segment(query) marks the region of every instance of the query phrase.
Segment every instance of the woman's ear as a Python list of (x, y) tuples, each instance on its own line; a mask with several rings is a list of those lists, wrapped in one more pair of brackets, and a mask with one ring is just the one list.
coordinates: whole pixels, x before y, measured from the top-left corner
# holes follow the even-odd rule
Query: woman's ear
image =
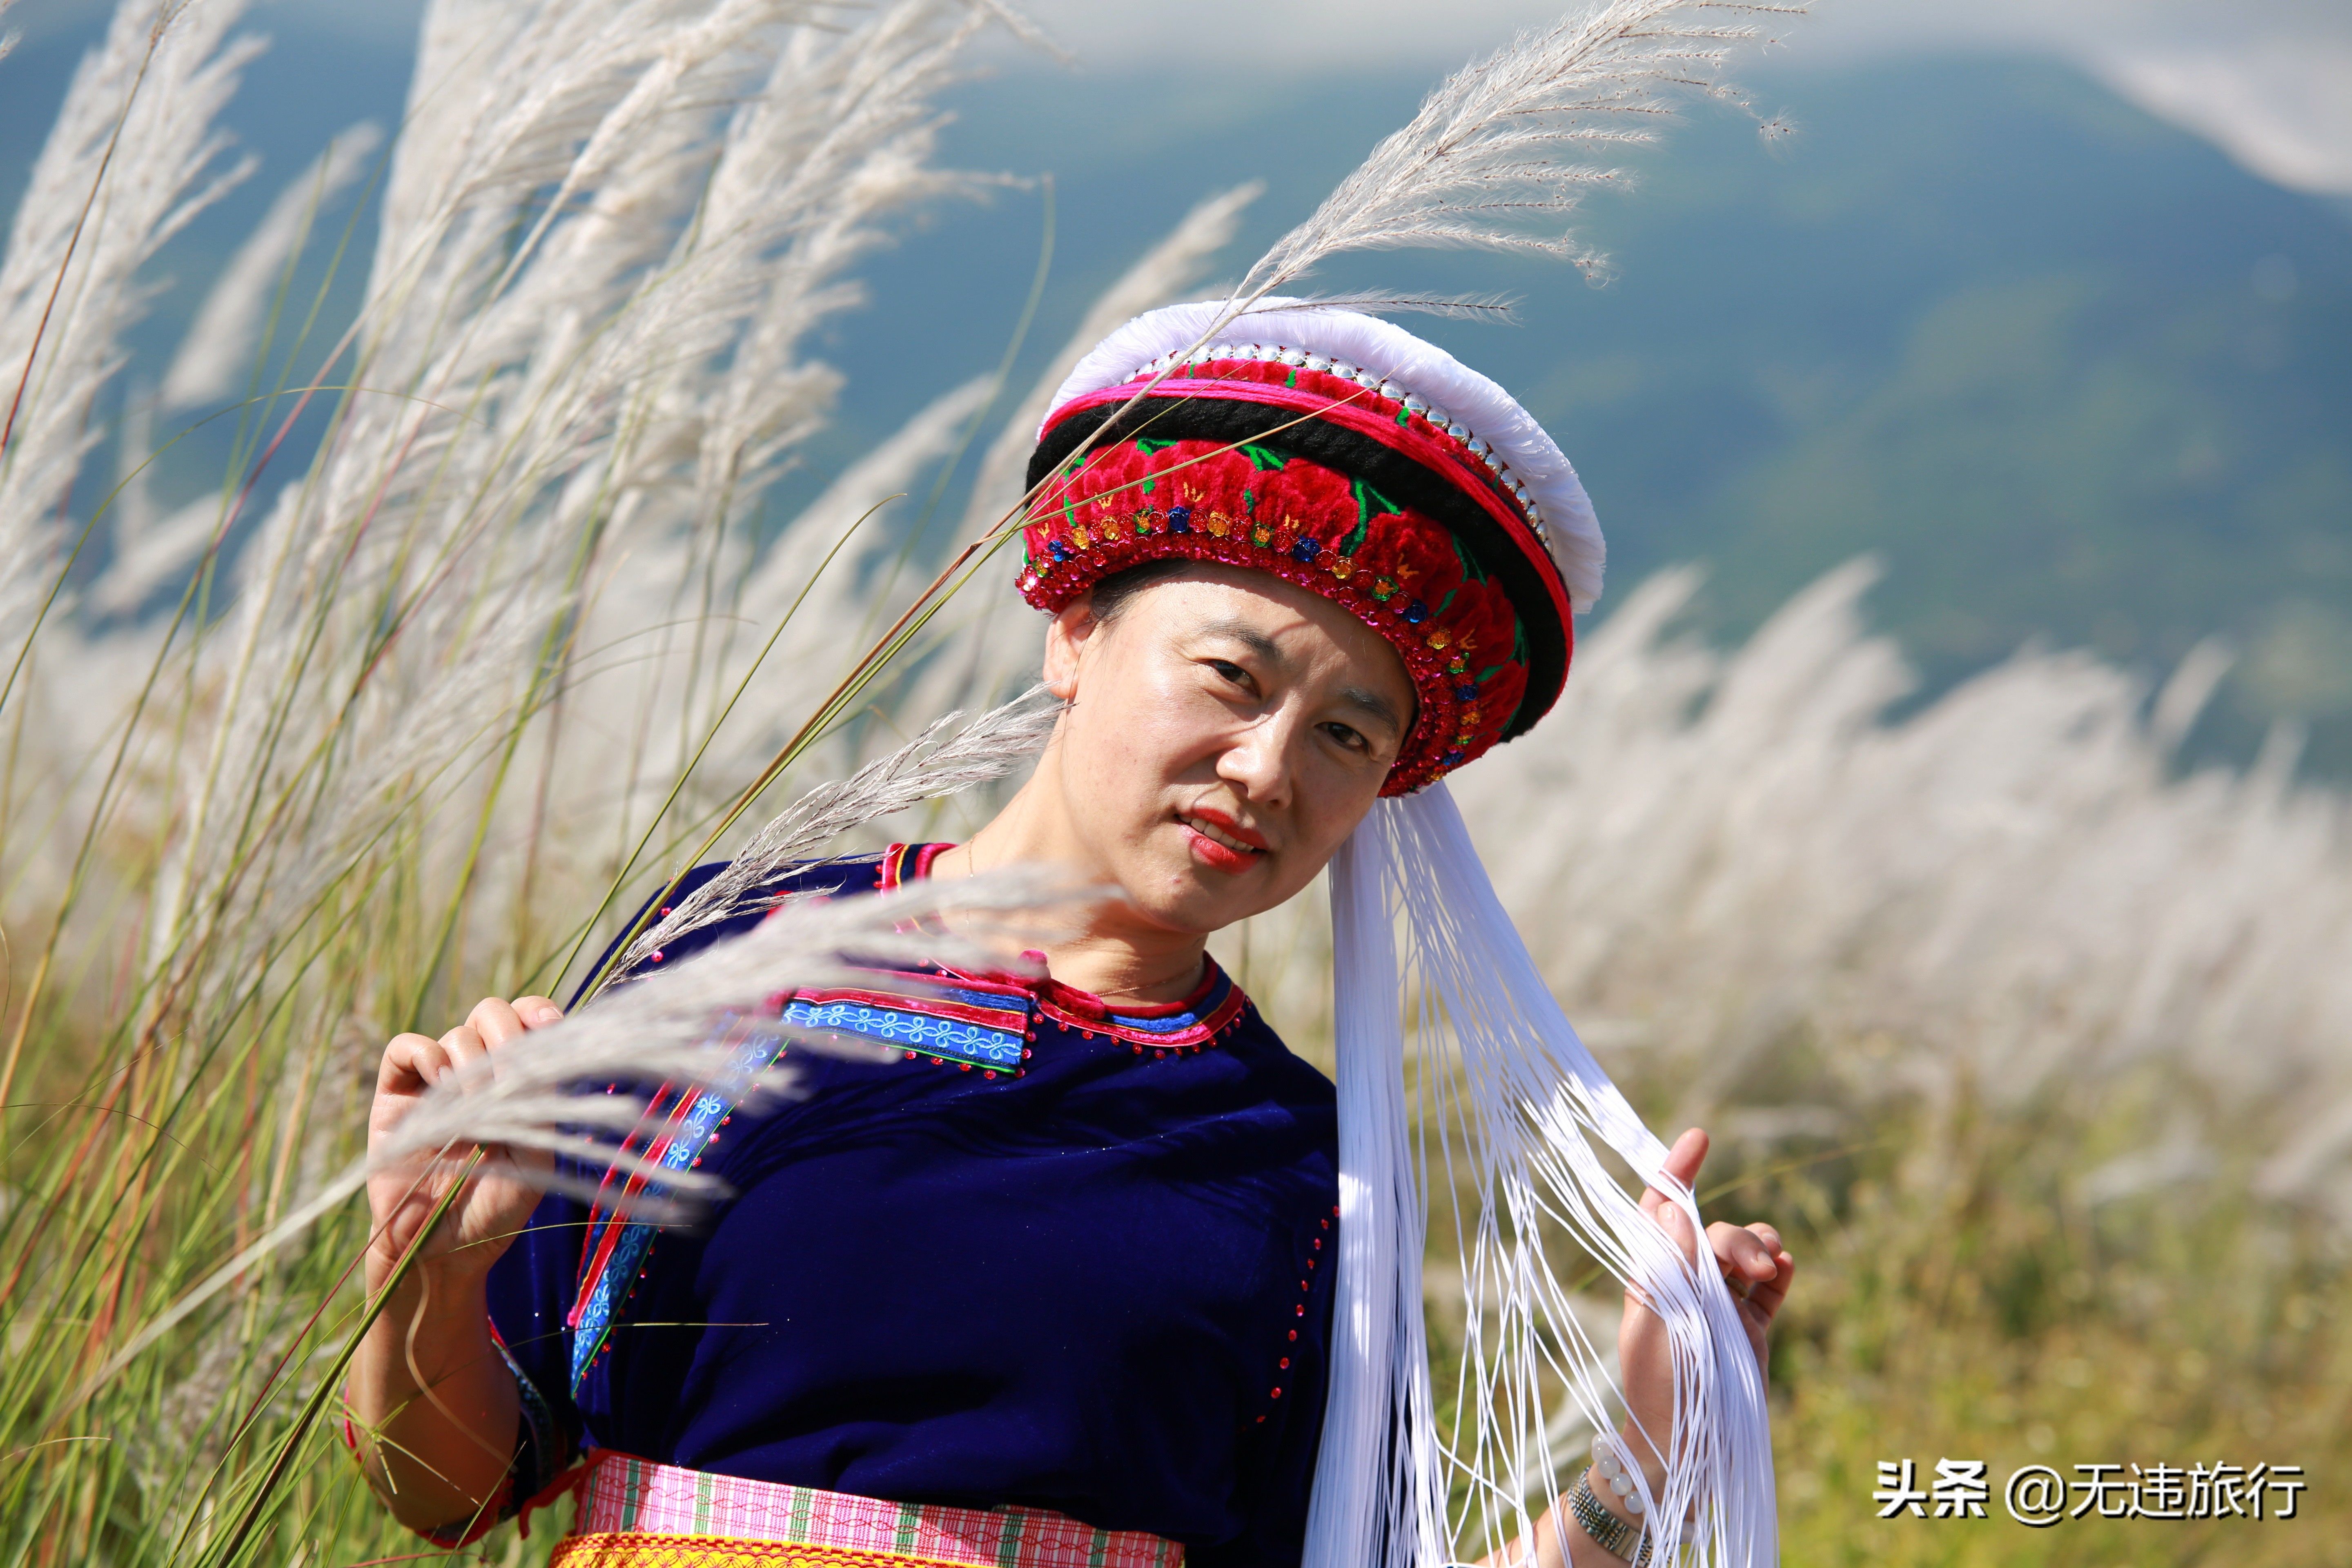
[(1043, 666), (1043, 682), (1054, 695), (1067, 702), (1076, 700), (1081, 655), (1085, 647), (1099, 630), (1103, 623), (1094, 614), (1090, 593), (1066, 604), (1048, 624)]

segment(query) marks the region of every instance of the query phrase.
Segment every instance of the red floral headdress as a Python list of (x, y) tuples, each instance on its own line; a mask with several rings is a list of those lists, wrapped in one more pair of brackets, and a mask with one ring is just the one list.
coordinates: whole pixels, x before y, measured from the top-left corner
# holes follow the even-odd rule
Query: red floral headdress
[[(1382, 793), (1409, 794), (1530, 727), (1558, 699), (1572, 647), (1571, 603), (1580, 608), (1599, 588), (1599, 535), (1580, 486), (1559, 450), (1497, 387), (1391, 324), (1341, 310), (1286, 310), (1245, 316), (1239, 325), (1280, 342), (1216, 343), (1171, 363), (1207, 322), (1214, 307), (1187, 306), (1140, 317), (1087, 359), (1056, 400), (1032, 459), (1021, 593), (1034, 607), (1055, 612), (1107, 575), (1148, 560), (1181, 557), (1265, 570), (1342, 605), (1396, 647), (1417, 688), (1419, 714)], [(1137, 350), (1165, 342), (1157, 359)]]

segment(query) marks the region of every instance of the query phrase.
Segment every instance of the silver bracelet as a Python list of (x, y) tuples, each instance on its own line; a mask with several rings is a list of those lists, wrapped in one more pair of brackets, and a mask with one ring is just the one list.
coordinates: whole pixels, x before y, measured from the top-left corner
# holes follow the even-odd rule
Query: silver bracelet
[[(1593, 1466), (1580, 1476), (1569, 1500), (1571, 1514), (1588, 1535), (1603, 1550), (1641, 1568), (1648, 1563), (1655, 1538), (1647, 1536), (1640, 1523), (1625, 1521), (1601, 1504), (1591, 1480), (1596, 1470), (1612, 1490), (1638, 1517), (1643, 1510), (1643, 1504), (1613, 1443), (1605, 1436), (1596, 1436), (1593, 1447)], [(1639, 1551), (1631, 1550), (1638, 1540)]]

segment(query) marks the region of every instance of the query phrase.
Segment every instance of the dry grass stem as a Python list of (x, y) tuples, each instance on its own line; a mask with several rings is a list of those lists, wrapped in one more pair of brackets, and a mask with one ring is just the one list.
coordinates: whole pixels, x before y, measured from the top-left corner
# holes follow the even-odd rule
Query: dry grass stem
[(1039, 686), (941, 738), (963, 715), (951, 712), (934, 721), (908, 744), (869, 764), (848, 779), (817, 786), (761, 827), (719, 875), (684, 898), (627, 945), (612, 970), (617, 973), (635, 969), (652, 952), (721, 919), (762, 906), (753, 898), (760, 886), (869, 821), (1003, 777), (1032, 758), (1048, 741), (1065, 706)]

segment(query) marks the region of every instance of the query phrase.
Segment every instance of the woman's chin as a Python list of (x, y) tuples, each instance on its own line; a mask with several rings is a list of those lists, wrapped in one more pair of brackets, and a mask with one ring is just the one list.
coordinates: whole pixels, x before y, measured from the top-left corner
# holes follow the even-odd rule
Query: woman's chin
[(1147, 877), (1123, 879), (1131, 906), (1148, 923), (1163, 930), (1204, 937), (1282, 901), (1273, 894), (1273, 867), (1261, 864), (1235, 872), (1211, 868), (1188, 856), (1173, 865), (1161, 858)]

